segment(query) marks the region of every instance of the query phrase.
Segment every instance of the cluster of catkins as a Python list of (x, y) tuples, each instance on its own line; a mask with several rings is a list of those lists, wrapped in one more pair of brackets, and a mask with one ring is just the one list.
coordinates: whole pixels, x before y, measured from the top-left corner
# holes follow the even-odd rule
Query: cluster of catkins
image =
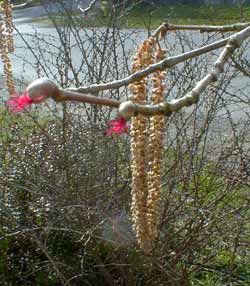
[[(147, 212), (148, 234), (151, 241), (157, 238), (157, 204), (160, 197), (161, 189), (161, 165), (163, 154), (163, 134), (165, 118), (163, 115), (156, 115), (151, 117), (150, 123), (148, 152), (149, 156), (148, 161), (147, 184), (148, 189), (147, 206)], [(153, 88), (151, 100), (153, 104), (158, 104), (164, 101), (164, 85), (163, 81), (166, 75), (166, 71), (156, 71), (152, 78), (153, 84)], [(157, 62), (163, 59), (165, 55), (165, 50), (157, 49), (155, 59)]]
[[(157, 234), (157, 203), (160, 197), (161, 181), (161, 166), (163, 143), (162, 145), (163, 137), (164, 120), (163, 116), (153, 116), (150, 120), (145, 116), (140, 114), (132, 118), (131, 123), (131, 160), (132, 182), (132, 202), (131, 206), (133, 225), (140, 247), (146, 252), (150, 252)], [(165, 52), (159, 48), (155, 52), (156, 40), (152, 37), (144, 41), (137, 51), (132, 66), (132, 73), (144, 68), (156, 61), (158, 61), (164, 57)], [(130, 85), (130, 89), (132, 93), (131, 100), (135, 103), (146, 104), (151, 99), (148, 97), (149, 91), (148, 78), (144, 78)], [(163, 93), (164, 89), (163, 80), (165, 76), (165, 71), (158, 71), (152, 76), (153, 87), (151, 100), (153, 104), (157, 104), (163, 101)]]
[(15, 94), (15, 86), (13, 78), (12, 67), (11, 62), (9, 57), (9, 53), (14, 51), (13, 30), (12, 12), (12, 8), (11, 4), (9, 0), (4, 0), (1, 5), (1, 7), (3, 11), (4, 16), (3, 19), (0, 15), (0, 48), (1, 58), (3, 62), (4, 66), (4, 73), (6, 77), (6, 82), (9, 94)]

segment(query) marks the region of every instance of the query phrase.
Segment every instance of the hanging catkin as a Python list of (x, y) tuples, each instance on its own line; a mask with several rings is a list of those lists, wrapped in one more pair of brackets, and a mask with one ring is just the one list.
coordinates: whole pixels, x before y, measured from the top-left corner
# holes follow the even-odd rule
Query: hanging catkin
[[(164, 116), (159, 115), (151, 116), (150, 123), (149, 134), (148, 159), (149, 163), (147, 175), (147, 184), (148, 192), (146, 210), (147, 208), (147, 216), (148, 234), (151, 241), (154, 241), (157, 236), (157, 207), (160, 196), (161, 188), (161, 165), (163, 153), (163, 138), (164, 120)], [(154, 73), (152, 79), (153, 83), (153, 87), (152, 96), (151, 100), (153, 104), (158, 104), (164, 101), (164, 86), (163, 81), (166, 75), (166, 71), (158, 71)], [(165, 55), (165, 50), (163, 50), (158, 47), (155, 57), (155, 61), (157, 62), (163, 59)]]
[[(8, 54), (9, 50), (8, 43), (10, 38), (12, 37), (12, 44), (9, 45), (13, 45), (13, 33), (9, 34), (6, 30), (7, 28), (5, 18), (4, 21), (0, 15), (0, 47), (1, 59), (4, 65), (4, 74), (6, 78), (6, 83), (8, 91), (10, 95), (17, 93), (15, 91), (15, 86), (13, 78), (12, 67), (10, 59)], [(13, 14), (10, 12), (13, 10), (9, 10), (8, 6), (4, 5), (2, 7), (8, 9), (7, 15), (9, 13)], [(4, 9), (4, 13), (6, 14), (5, 11)]]
[[(131, 123), (131, 160), (132, 182), (132, 202), (131, 209), (132, 213), (133, 225), (140, 247), (146, 252), (150, 251), (150, 241), (148, 236), (146, 211), (147, 199), (147, 178), (146, 174), (147, 168), (147, 150), (148, 138), (147, 134), (148, 124), (148, 120), (144, 115), (139, 115), (132, 118)], [(142, 45), (138, 50), (134, 58), (134, 61), (132, 67), (132, 72), (135, 72), (144, 68), (151, 64), (153, 59), (152, 56), (152, 51), (154, 47), (155, 41), (153, 38), (149, 38), (148, 40), (144, 41)], [(141, 79), (141, 80), (130, 85), (130, 89), (133, 95), (131, 100), (136, 103), (145, 104), (147, 101), (147, 79)]]
[(8, 51), (9, 53), (14, 52), (14, 48), (13, 31), (13, 27), (12, 10), (12, 6), (10, 0), (4, 0), (2, 4), (2, 7), (4, 14), (5, 28), (6, 36)]

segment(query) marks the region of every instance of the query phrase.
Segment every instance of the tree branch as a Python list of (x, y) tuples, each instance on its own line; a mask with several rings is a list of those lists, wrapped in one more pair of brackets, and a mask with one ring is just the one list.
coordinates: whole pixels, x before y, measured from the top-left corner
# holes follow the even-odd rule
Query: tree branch
[(100, 91), (113, 89), (117, 89), (121, 87), (127, 86), (132, 83), (141, 79), (159, 70), (163, 70), (174, 66), (181, 62), (185, 61), (222, 47), (226, 45), (230, 37), (217, 41), (213, 43), (176, 56), (170, 57), (149, 66), (143, 70), (134, 73), (125, 78), (111, 82), (99, 84), (95, 84), (88, 86), (84, 86), (76, 88), (71, 88), (67, 89), (69, 90), (82, 93), (92, 93), (94, 94)]
[[(26, 91), (34, 98), (43, 95), (53, 98), (56, 102), (69, 101), (74, 101), (112, 107), (113, 108), (119, 108), (119, 115), (125, 119), (129, 119), (139, 113), (150, 116), (151, 115), (163, 115), (167, 116), (174, 112), (176, 112), (183, 108), (197, 103), (200, 95), (211, 83), (217, 81), (219, 76), (223, 71), (224, 66), (235, 50), (240, 47), (242, 42), (250, 36), (250, 27), (248, 27), (227, 38), (177, 56), (167, 58), (157, 63), (150, 65), (145, 69), (134, 73), (123, 79), (107, 83), (92, 85), (85, 87), (66, 89), (68, 90), (61, 90), (51, 81), (47, 79), (40, 79), (30, 84)], [(116, 100), (94, 96), (93, 94), (103, 90), (113, 89), (117, 89), (121, 87), (126, 86), (145, 77), (150, 74), (158, 70), (163, 70), (171, 67), (179, 63), (216, 49), (226, 46), (225, 48), (224, 48), (209, 74), (199, 81), (191, 91), (184, 96), (175, 100), (154, 105), (146, 105), (136, 104), (131, 101), (124, 102), (122, 103)]]
[[(99, 84), (95, 84), (88, 86), (84, 86), (76, 88), (70, 88), (67, 90), (83, 93), (92, 93), (94, 94), (100, 91), (114, 89), (119, 89), (120, 87), (127, 86), (132, 83), (141, 79), (153, 73), (158, 70), (163, 70), (174, 66), (179, 63), (217, 49), (225, 46), (228, 41), (231, 37), (226, 38), (213, 43), (176, 56), (170, 57), (163, 60), (157, 63), (150, 65), (145, 69), (134, 73), (123, 79), (117, 80), (112, 82)], [(157, 28), (152, 37), (158, 38), (165, 35), (168, 31), (183, 30), (197, 30), (201, 32), (226, 32), (233, 31), (242, 30), (250, 26), (250, 22), (248, 23), (238, 23), (230, 25), (220, 26), (212, 26), (196, 25), (175, 25), (168, 23), (164, 23)]]
[[(155, 105), (146, 105), (136, 104), (130, 101), (121, 103), (115, 100), (104, 98), (99, 98), (92, 95), (84, 95), (75, 91), (65, 90), (67, 91), (62, 90), (57, 95), (52, 98), (57, 101), (77, 101), (87, 103), (102, 105), (118, 108), (119, 106), (119, 115), (126, 119), (130, 119), (133, 116), (137, 115), (138, 113), (150, 116), (153, 115), (165, 115), (167, 116), (174, 112), (176, 112), (183, 108), (197, 103), (202, 92), (207, 88), (209, 84), (218, 80), (219, 76), (223, 71), (225, 64), (236, 49), (240, 47), (241, 43), (250, 36), (250, 27), (248, 27), (243, 30), (233, 35), (227, 39), (227, 44), (214, 64), (212, 69), (209, 74), (199, 81), (193, 89), (183, 97), (170, 102), (166, 102)], [(138, 74), (140, 75), (152, 70), (163, 69), (165, 60), (157, 64), (152, 65), (143, 71), (138, 72), (130, 76), (129, 79), (124, 79), (116, 82), (115, 84), (123, 82), (123, 85), (128, 85), (127, 81), (133, 81), (138, 80)], [(180, 55), (180, 56), (171, 58), (171, 60), (167, 59), (167, 63), (176, 62), (176, 57), (181, 63), (181, 59), (185, 58), (191, 53), (197, 53), (197, 50), (196, 50)], [(211, 45), (199, 49), (198, 50), (210, 49)], [(224, 41), (220, 41), (215, 45), (224, 45)], [(91, 87), (86, 87), (84, 91), (93, 89), (92, 85)], [(104, 84), (102, 86), (112, 85), (112, 89), (114, 87), (112, 83)], [(93, 88), (98, 88), (99, 84)], [(214, 47), (215, 43), (211, 46)]]
[(219, 32), (223, 33), (224, 32), (228, 32), (239, 31), (246, 28), (246, 27), (250, 26), (250, 22), (246, 23), (237, 23), (229, 25), (209, 26), (211, 25), (177, 25), (169, 23), (164, 23), (158, 27), (156, 31), (154, 32), (154, 36), (158, 36), (161, 33), (165, 34), (166, 32), (171, 31), (183, 30), (198, 31), (201, 33), (208, 32), (206, 33), (215, 32)]
[(202, 92), (207, 88), (209, 84), (218, 80), (220, 73), (222, 73), (224, 69), (225, 64), (237, 48), (239, 48), (241, 44), (244, 40), (250, 36), (250, 26), (245, 29), (237, 33), (230, 37), (226, 46), (214, 64), (212, 69), (209, 74), (199, 81), (191, 91), (184, 96), (169, 103), (168, 102), (162, 103), (155, 105), (146, 105), (136, 104), (130, 101), (122, 103), (119, 108), (119, 115), (127, 119), (139, 113), (146, 115), (165, 115), (167, 116), (174, 112), (180, 111), (183, 107), (187, 107), (197, 103)]
[(87, 13), (92, 9), (95, 4), (96, 4), (97, 0), (92, 0), (87, 8), (84, 9), (79, 6), (80, 7), (78, 7), (81, 12), (85, 14), (83, 15), (87, 15)]
[(243, 66), (239, 64), (233, 56), (231, 58), (234, 64), (234, 67), (240, 71), (244, 76), (249, 77), (250, 77), (250, 72), (246, 70)]
[(27, 0), (27, 1), (21, 4), (17, 5), (13, 5), (12, 8), (13, 10), (17, 10), (27, 8), (32, 7), (35, 2), (32, 0)]
[[(162, 70), (173, 67), (179, 63), (217, 49), (225, 46), (228, 41), (231, 37), (226, 38), (213, 43), (176, 56), (170, 57), (163, 60), (157, 63), (150, 65), (145, 69), (134, 73), (123, 79), (117, 80), (112, 82), (99, 84), (95, 84), (88, 86), (84, 86), (76, 88), (69, 88), (69, 90), (82, 93), (96, 93), (100, 91), (114, 89), (119, 89), (120, 87), (127, 86), (132, 83), (141, 79), (153, 73), (158, 70)], [(225, 32), (245, 29), (250, 26), (250, 23), (237, 23), (232, 25), (220, 26), (199, 26), (177, 25), (164, 23), (154, 32), (153, 37), (157, 38), (163, 33), (164, 35), (167, 31), (182, 30), (199, 30), (202, 32), (214, 32), (216, 31)]]
[(79, 102), (86, 103), (103, 106), (108, 106), (114, 108), (119, 108), (120, 102), (116, 100), (107, 98), (103, 98), (94, 96), (90, 94), (84, 94), (72, 91), (62, 90), (60, 90), (59, 93), (52, 97), (56, 102), (69, 101), (75, 101)]

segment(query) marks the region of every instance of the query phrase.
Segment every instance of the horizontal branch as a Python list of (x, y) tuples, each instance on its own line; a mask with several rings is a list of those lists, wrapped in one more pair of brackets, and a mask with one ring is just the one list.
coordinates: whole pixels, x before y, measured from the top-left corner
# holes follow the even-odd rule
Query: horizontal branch
[(165, 33), (169, 31), (186, 30), (194, 31), (198, 31), (201, 33), (208, 32), (206, 33), (215, 32), (219, 32), (223, 33), (224, 32), (228, 32), (239, 31), (244, 29), (249, 26), (250, 26), (250, 22), (246, 23), (237, 23), (229, 25), (220, 25), (216, 26), (206, 25), (177, 25), (169, 23), (164, 23), (158, 27), (156, 31), (154, 32), (154, 36), (158, 36), (161, 32)]
[(15, 5), (12, 6), (13, 10), (17, 10), (31, 7), (35, 4), (35, 1), (33, 0), (27, 0), (27, 1), (21, 4)]
[(71, 101), (75, 101), (77, 102), (93, 104), (93, 105), (108, 106), (114, 108), (119, 108), (120, 102), (114, 99), (98, 97), (90, 94), (83, 94), (76, 92), (65, 90), (61, 90), (54, 82), (47, 78), (39, 78), (28, 85), (25, 92), (33, 99), (33, 103), (38, 103), (42, 102), (48, 98), (52, 98), (55, 102)]
[(122, 103), (119, 108), (119, 115), (127, 119), (138, 114), (138, 113), (150, 116), (151, 115), (163, 115), (167, 116), (174, 112), (180, 111), (183, 107), (187, 107), (197, 103), (202, 92), (205, 91), (209, 84), (218, 80), (220, 73), (222, 73), (224, 69), (225, 64), (237, 48), (239, 48), (241, 44), (246, 38), (250, 37), (250, 27), (247, 28), (231, 36), (226, 46), (221, 53), (219, 57), (214, 64), (212, 70), (201, 80), (197, 83), (193, 89), (184, 96), (171, 102), (166, 102), (155, 105), (146, 105), (136, 104), (130, 101)]
[(76, 92), (64, 90), (60, 90), (59, 93), (52, 97), (56, 102), (69, 101), (74, 101), (84, 103), (95, 104), (93, 105), (108, 106), (114, 108), (118, 108), (120, 104), (120, 102), (116, 100), (107, 98), (97, 97), (93, 95), (89, 94), (83, 94)]
[[(208, 45), (182, 54), (177, 56), (171, 57), (150, 66), (143, 70), (135, 73), (126, 78), (114, 82), (95, 85), (73, 89), (61, 90), (51, 81), (47, 79), (40, 79), (30, 84), (26, 91), (30, 94), (33, 99), (42, 95), (46, 97), (52, 97), (56, 102), (69, 101), (74, 101), (112, 107), (113, 108), (119, 108), (119, 115), (128, 120), (139, 113), (146, 115), (155, 115), (159, 114), (167, 116), (174, 112), (178, 111), (184, 107), (189, 106), (198, 102), (200, 94), (206, 89), (209, 84), (218, 80), (219, 74), (223, 72), (224, 66), (235, 50), (240, 47), (241, 43), (250, 36), (250, 26), (239, 32), (227, 38)], [(112, 89), (117, 89), (122, 86), (125, 86), (142, 78), (158, 70), (163, 70), (186, 60), (216, 49), (224, 46), (226, 45), (218, 59), (214, 64), (210, 73), (197, 83), (195, 87), (187, 94), (181, 98), (169, 102), (165, 102), (157, 105), (144, 105), (136, 104), (130, 101), (121, 103), (115, 99), (103, 98), (92, 95), (91, 93), (96, 93), (101, 90)]]
[(181, 54), (177, 56), (169, 57), (163, 60), (149, 66), (143, 70), (138, 71), (128, 76), (128, 77), (111, 82), (99, 84), (95, 84), (87, 86), (84, 86), (76, 88), (71, 88), (67, 89), (69, 90), (82, 93), (97, 93), (101, 91), (114, 89), (118, 89), (122, 87), (127, 86), (132, 83), (141, 79), (159, 70), (164, 70), (172, 67), (180, 63), (198, 56), (225, 46), (230, 37), (223, 39), (202, 47)]
[[(69, 90), (82, 93), (92, 93), (94, 94), (104, 90), (117, 89), (126, 86), (147, 76), (157, 71), (158, 70), (162, 70), (173, 67), (179, 63), (193, 58), (212, 51), (225, 46), (228, 41), (230, 37), (226, 38), (207, 45), (181, 54), (177, 56), (169, 57), (161, 61), (154, 64), (150, 65), (145, 69), (134, 73), (125, 78), (110, 82), (107, 83), (95, 84), (87, 86), (83, 86), (76, 88), (69, 88)], [(219, 31), (221, 32), (236, 31), (244, 29), (250, 25), (250, 23), (238, 23), (230, 25), (221, 26), (187, 25), (175, 25), (167, 23), (164, 23), (158, 27), (152, 36), (158, 38), (161, 33), (166, 33), (167, 31), (184, 30), (198, 30), (202, 32), (214, 32)]]

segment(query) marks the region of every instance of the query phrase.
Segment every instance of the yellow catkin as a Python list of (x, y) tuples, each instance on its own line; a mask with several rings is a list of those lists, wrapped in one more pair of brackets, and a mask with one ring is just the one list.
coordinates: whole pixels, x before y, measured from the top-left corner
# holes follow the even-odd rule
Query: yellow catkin
[(12, 6), (10, 0), (4, 0), (2, 4), (2, 8), (4, 13), (4, 16), (6, 36), (8, 51), (9, 53), (14, 52), (14, 47), (13, 30), (13, 25), (12, 10)]
[[(148, 152), (149, 156), (149, 163), (147, 175), (147, 184), (148, 192), (146, 210), (147, 208), (147, 216), (148, 234), (151, 241), (155, 240), (157, 236), (157, 207), (160, 196), (161, 190), (161, 165), (163, 153), (163, 138), (164, 120), (164, 116), (158, 115), (151, 117), (150, 123)], [(152, 96), (151, 100), (153, 104), (157, 104), (164, 101), (164, 85), (163, 81), (165, 77), (166, 73), (165, 71), (158, 71), (154, 73), (152, 79), (153, 83), (153, 87)], [(165, 55), (165, 51), (158, 48), (156, 52), (155, 58), (156, 62), (163, 59)]]
[(12, 67), (8, 53), (8, 48), (7, 44), (6, 31), (4, 22), (0, 15), (0, 47), (1, 59), (4, 65), (4, 74), (6, 78), (6, 83), (8, 91), (9, 94), (11, 95), (16, 93), (15, 90), (15, 86), (13, 78)]
[[(146, 252), (150, 252), (150, 241), (148, 236), (146, 210), (147, 198), (147, 148), (148, 138), (147, 134), (148, 120), (144, 115), (139, 115), (132, 118), (131, 123), (131, 160), (132, 182), (132, 202), (131, 206), (133, 225), (138, 241), (139, 246)], [(132, 72), (142, 69), (152, 63), (152, 51), (154, 47), (155, 41), (153, 38), (149, 38), (148, 40), (144, 41), (142, 45), (138, 50), (134, 58), (134, 61), (132, 67)], [(134, 102), (144, 104), (147, 102), (147, 79), (143, 79), (130, 85), (130, 89), (133, 95), (131, 99)]]

